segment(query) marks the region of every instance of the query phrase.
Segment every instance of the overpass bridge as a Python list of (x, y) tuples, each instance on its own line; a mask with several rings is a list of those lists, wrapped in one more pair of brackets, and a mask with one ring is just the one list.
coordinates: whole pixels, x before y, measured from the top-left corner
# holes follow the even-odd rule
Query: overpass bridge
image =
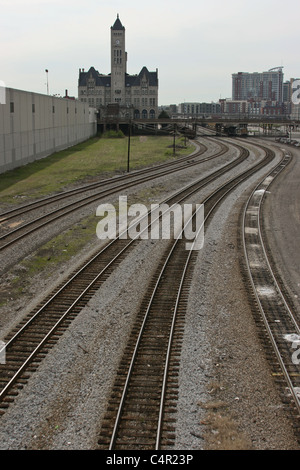
[(150, 118), (144, 119), (142, 118), (136, 119), (128, 117), (121, 117), (114, 115), (110, 116), (108, 115), (104, 118), (98, 120), (98, 126), (105, 131), (108, 128), (133, 128), (142, 130), (147, 129), (156, 132), (159, 130), (166, 130), (173, 131), (183, 129), (188, 129), (197, 134), (199, 128), (206, 128), (216, 133), (216, 135), (248, 135), (251, 128), (255, 135), (255, 127), (260, 129), (264, 135), (280, 135), (288, 133), (290, 129), (300, 129), (300, 119), (292, 119), (287, 115), (251, 115), (239, 113), (240, 114), (224, 114), (204, 116), (200, 116), (174, 115), (170, 118)]

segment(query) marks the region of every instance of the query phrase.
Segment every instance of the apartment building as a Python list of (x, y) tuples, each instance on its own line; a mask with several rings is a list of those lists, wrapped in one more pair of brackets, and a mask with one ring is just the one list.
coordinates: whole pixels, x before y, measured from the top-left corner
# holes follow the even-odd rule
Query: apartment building
[(232, 74), (232, 100), (236, 101), (241, 100), (252, 100), (261, 101), (263, 100), (272, 102), (283, 103), (283, 67), (277, 67), (265, 72), (256, 72), (252, 73), (244, 72), (240, 72)]

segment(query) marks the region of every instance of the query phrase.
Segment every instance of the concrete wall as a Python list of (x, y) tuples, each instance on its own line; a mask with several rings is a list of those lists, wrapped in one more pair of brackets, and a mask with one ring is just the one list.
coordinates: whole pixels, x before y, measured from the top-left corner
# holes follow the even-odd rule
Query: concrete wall
[(5, 88), (5, 102), (0, 103), (0, 173), (39, 159), (88, 139), (97, 133), (97, 122), (94, 108), (89, 108), (88, 104), (73, 100), (49, 96), (10, 88)]

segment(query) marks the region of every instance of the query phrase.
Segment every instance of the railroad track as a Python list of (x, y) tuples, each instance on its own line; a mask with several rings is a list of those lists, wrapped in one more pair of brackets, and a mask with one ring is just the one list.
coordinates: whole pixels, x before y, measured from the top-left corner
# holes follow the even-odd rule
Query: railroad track
[(300, 443), (300, 328), (299, 321), (290, 306), (281, 286), (281, 281), (276, 278), (275, 270), (268, 256), (263, 237), (262, 221), (261, 217), (262, 205), (267, 191), (272, 182), (276, 177), (289, 163), (292, 157), (287, 154), (280, 164), (255, 188), (248, 201), (243, 214), (243, 245), (245, 261), (245, 277), (247, 282), (251, 284), (251, 301), (255, 318), (268, 356), (271, 362), (272, 373), (280, 389), (283, 401), (287, 406), (288, 411), (292, 419), (297, 438)]
[[(119, 450), (148, 450), (168, 448), (174, 444), (174, 426), (178, 383), (177, 378), (180, 361), (180, 354), (189, 286), (196, 255), (193, 250), (186, 250), (183, 237), (173, 241), (154, 277), (134, 326), (119, 368), (111, 397), (103, 423), (98, 443), (100, 449)], [(206, 227), (218, 206), (231, 191), (274, 158), (274, 153), (267, 148), (265, 160), (222, 185), (203, 201)]]
[(22, 205), (4, 212), (0, 213), (0, 221), (7, 221), (17, 216), (19, 216), (31, 211), (44, 207), (48, 207), (52, 203), (60, 200), (64, 200), (69, 197), (78, 194), (85, 193), (90, 190), (101, 188), (106, 185), (111, 185), (112, 182), (116, 182), (125, 181), (137, 176), (144, 175), (148, 173), (159, 171), (163, 169), (172, 168), (172, 167), (176, 169), (180, 168), (181, 164), (189, 163), (190, 159), (196, 157), (200, 156), (208, 150), (207, 146), (198, 142), (196, 144), (199, 148), (196, 153), (187, 156), (181, 157), (175, 161), (167, 162), (156, 165), (153, 167), (149, 167), (139, 170), (135, 170), (128, 174), (112, 177), (84, 185), (78, 188), (68, 190)]
[[(5, 213), (0, 214), (0, 224), (4, 225), (16, 218), (24, 217), (24, 215), (36, 210), (41, 209), (46, 212), (26, 222), (17, 221), (18, 226), (11, 230), (7, 231), (0, 236), (0, 252), (12, 246), (26, 237), (33, 234), (49, 224), (57, 221), (61, 218), (94, 202), (126, 189), (162, 176), (181, 170), (186, 169), (219, 157), (228, 151), (229, 147), (223, 143), (219, 143), (221, 148), (219, 152), (198, 161), (197, 158), (202, 156), (207, 149), (207, 147), (200, 143), (200, 149), (195, 153), (187, 157), (182, 157), (180, 161), (163, 163), (153, 168), (149, 168), (119, 177), (105, 180), (43, 199), (39, 201), (17, 208)], [(69, 198), (83, 194), (79, 200), (72, 201), (66, 204), (61, 207), (50, 209), (51, 204), (58, 201), (63, 201)], [(86, 194), (91, 191), (93, 193)]]
[[(6, 344), (6, 363), (0, 366), (0, 412), (4, 412), (19, 392), (27, 382), (32, 373), (68, 326), (113, 270), (137, 243), (136, 239), (126, 240), (119, 238), (110, 242), (96, 255), (83, 266), (79, 271), (75, 273), (33, 312), (4, 340)], [(193, 261), (193, 252), (185, 250), (185, 267), (185, 276), (182, 277), (183, 270), (182, 247), (178, 250), (181, 245), (180, 241), (178, 247), (172, 249), (172, 257), (167, 252), (165, 260), (169, 257), (168, 266), (173, 262), (174, 256), (180, 262), (176, 269), (176, 283), (181, 287), (177, 292), (174, 288), (174, 274), (171, 274), (172, 280), (172, 289), (162, 286), (161, 290), (166, 294), (164, 316), (170, 316), (168, 295), (174, 298), (174, 291), (177, 299), (176, 306), (177, 315), (172, 322), (172, 330), (175, 334), (172, 340), (168, 339), (169, 349), (168, 367), (165, 371), (166, 380), (164, 387), (164, 394), (159, 400), (163, 405), (160, 414), (160, 420), (161, 424), (159, 434), (156, 438), (158, 445), (169, 439), (168, 430), (165, 425), (168, 412), (173, 411), (166, 408), (166, 401), (173, 397), (176, 402), (176, 370), (174, 374), (174, 384), (170, 381), (170, 372), (177, 368), (182, 330), (184, 322), (184, 308), (186, 300), (183, 293), (187, 291), (186, 283)], [(274, 156), (271, 151), (266, 150), (266, 157), (247, 171), (232, 179), (204, 201), (205, 205), (205, 220), (208, 221), (214, 209), (226, 196), (233, 188), (270, 162)], [(237, 160), (220, 169), (208, 177), (198, 181), (198, 186), (195, 182), (165, 201), (169, 205), (181, 203), (194, 194), (214, 179), (232, 169), (248, 157), (248, 151), (240, 148), (241, 154)], [(164, 336), (163, 343), (165, 340), (164, 327), (160, 323), (158, 336)], [(146, 353), (147, 359), (151, 360), (152, 348)], [(160, 319), (166, 321), (170, 326), (170, 321), (165, 318)], [(159, 301), (160, 309), (163, 304)], [(170, 273), (174, 273), (175, 266)], [(156, 444), (152, 442), (151, 447)], [(147, 370), (152, 368), (147, 366)]]
[[(52, 294), (32, 312), (28, 314), (21, 324), (4, 340), (6, 347), (6, 365), (0, 365), (0, 409), (5, 410), (17, 392), (17, 388), (26, 383), (31, 371), (35, 369), (44, 356), (49, 346), (55, 342), (78, 313), (115, 268), (129, 252), (137, 241), (118, 238), (111, 241), (77, 271), (72, 274), (65, 282), (58, 286), (56, 291)], [(169, 198), (165, 202), (171, 205), (183, 201), (188, 197), (207, 185), (217, 177), (222, 175), (242, 162), (248, 157), (249, 152), (238, 146), (240, 153), (239, 157), (234, 161), (221, 168), (212, 174), (195, 182), (181, 190)]]

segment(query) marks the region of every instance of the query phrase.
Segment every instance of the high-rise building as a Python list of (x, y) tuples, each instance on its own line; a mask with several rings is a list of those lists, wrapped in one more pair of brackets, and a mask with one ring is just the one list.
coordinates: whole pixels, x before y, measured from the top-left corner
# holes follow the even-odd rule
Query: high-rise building
[(232, 74), (232, 100), (247, 100), (262, 101), (262, 100), (280, 103), (283, 103), (283, 67), (277, 67), (265, 72), (256, 72), (252, 73), (244, 72), (240, 72)]
[(219, 114), (221, 111), (221, 107), (220, 103), (215, 103), (213, 102), (209, 103), (201, 102), (203, 103), (197, 102), (183, 102), (185, 103), (180, 103), (178, 106), (178, 112), (183, 115), (192, 117), (195, 116), (202, 116), (214, 114)]
[(96, 107), (103, 116), (112, 111), (122, 118), (132, 117), (136, 118), (155, 118), (158, 114), (158, 69), (154, 72), (149, 72), (147, 68), (143, 67), (139, 74), (130, 76), (127, 72), (127, 53), (125, 47), (125, 28), (122, 24), (118, 14), (117, 18), (111, 29), (111, 74), (105, 75), (100, 73), (92, 66), (86, 73), (83, 69), (79, 69), (78, 94), (78, 100), (86, 102), (91, 106)]
[(283, 101), (285, 102), (289, 102), (291, 101), (292, 93), (292, 83), (290, 79), (289, 81), (285, 81), (283, 84)]

